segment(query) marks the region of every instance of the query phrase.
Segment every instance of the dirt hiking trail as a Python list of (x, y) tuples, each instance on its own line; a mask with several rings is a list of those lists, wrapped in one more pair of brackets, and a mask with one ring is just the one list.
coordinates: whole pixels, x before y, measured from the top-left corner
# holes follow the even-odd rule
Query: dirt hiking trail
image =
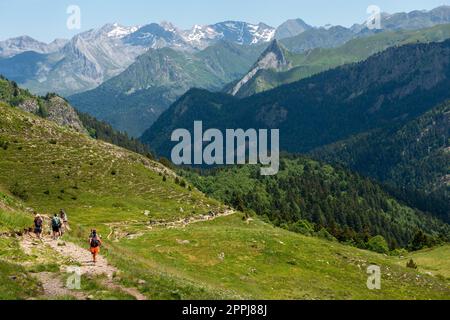
[[(28, 234), (22, 238), (21, 245), (25, 253), (29, 255), (35, 253), (35, 249), (41, 247), (46, 247), (57, 253), (66, 260), (79, 267), (82, 275), (93, 276), (105, 275), (106, 279), (103, 281), (103, 285), (110, 289), (122, 291), (132, 296), (138, 300), (146, 300), (146, 297), (136, 289), (132, 288), (127, 288), (114, 282), (113, 277), (118, 269), (108, 264), (107, 260), (101, 255), (97, 256), (97, 264), (92, 263), (92, 255), (88, 250), (73, 243), (61, 240), (54, 240), (49, 237), (44, 237), (41, 242), (34, 235)], [(79, 299), (84, 299), (88, 298), (80, 291), (67, 289), (62, 279), (47, 272), (42, 272), (35, 275), (43, 285), (46, 295), (51, 296), (55, 296), (72, 295)], [(61, 264), (61, 272), (67, 272), (68, 264)]]

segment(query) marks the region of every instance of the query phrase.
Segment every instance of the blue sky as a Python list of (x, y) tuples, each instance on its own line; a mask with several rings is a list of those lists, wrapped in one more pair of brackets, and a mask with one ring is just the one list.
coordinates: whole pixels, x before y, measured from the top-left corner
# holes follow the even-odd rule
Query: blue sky
[[(418, 9), (430, 9), (445, 4), (450, 5), (450, 0), (297, 0), (0, 0), (0, 40), (26, 34), (39, 40), (48, 42), (56, 38), (69, 38), (78, 32), (101, 26), (109, 22), (118, 22), (125, 25), (141, 25), (151, 22), (169, 21), (182, 28), (189, 28), (195, 24), (208, 24), (226, 20), (241, 20), (251, 22), (264, 22), (275, 27), (289, 18), (301, 18), (311, 25), (339, 24), (348, 26), (356, 22), (362, 22), (367, 18), (366, 9), (369, 5), (377, 5), (385, 12), (411, 11)], [(69, 5), (78, 5), (81, 10), (81, 30), (67, 30), (66, 23), (68, 17), (66, 10)]]

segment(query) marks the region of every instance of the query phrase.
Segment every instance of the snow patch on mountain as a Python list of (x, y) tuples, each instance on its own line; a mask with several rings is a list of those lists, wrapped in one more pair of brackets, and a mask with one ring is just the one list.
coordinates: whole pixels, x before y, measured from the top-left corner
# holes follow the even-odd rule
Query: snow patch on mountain
[(126, 27), (118, 24), (119, 23), (115, 23), (112, 25), (112, 29), (108, 32), (106, 33), (107, 37), (115, 39), (120, 39), (132, 33), (136, 32), (139, 28), (140, 27), (134, 26), (130, 27)]

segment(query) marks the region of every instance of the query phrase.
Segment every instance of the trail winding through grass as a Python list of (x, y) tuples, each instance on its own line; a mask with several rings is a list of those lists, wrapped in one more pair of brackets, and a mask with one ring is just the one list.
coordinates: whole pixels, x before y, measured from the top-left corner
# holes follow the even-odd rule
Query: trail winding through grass
[[(148, 299), (135, 288), (128, 288), (114, 282), (113, 277), (118, 269), (108, 264), (107, 260), (103, 256), (99, 255), (96, 264), (93, 263), (91, 254), (88, 250), (70, 242), (59, 240), (54, 240), (49, 237), (44, 237), (41, 242), (31, 235), (26, 235), (22, 238), (21, 245), (26, 254), (31, 254), (34, 247), (41, 246), (47, 246), (63, 257), (69, 259), (75, 265), (80, 268), (81, 275), (94, 276), (104, 275), (107, 277), (102, 283), (109, 289), (122, 291), (132, 296), (137, 300), (146, 300)], [(36, 275), (43, 284), (44, 290), (50, 296), (73, 295), (78, 298), (87, 298), (80, 292), (67, 289), (63, 281), (52, 276), (48, 272), (43, 272)], [(67, 272), (68, 266), (61, 266), (63, 272)]]

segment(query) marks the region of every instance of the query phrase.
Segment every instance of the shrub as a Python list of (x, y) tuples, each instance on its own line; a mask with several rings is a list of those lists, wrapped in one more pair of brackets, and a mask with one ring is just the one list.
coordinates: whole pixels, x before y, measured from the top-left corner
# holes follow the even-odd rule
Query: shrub
[(424, 231), (418, 230), (415, 235), (410, 244), (409, 247), (412, 251), (417, 251), (422, 249), (428, 246), (432, 246), (431, 245), (429, 237), (423, 232)]
[(12, 98), (9, 102), (12, 106), (17, 107), (22, 104), (25, 100), (24, 97), (20, 96), (16, 96)]
[(13, 184), (14, 185), (10, 188), (10, 192), (15, 196), (25, 201), (28, 200), (28, 194), (25, 188), (22, 186), (17, 182)]
[(408, 254), (408, 251), (406, 249), (402, 248), (400, 249), (395, 249), (390, 252), (389, 255), (392, 256), (400, 257), (404, 256)]
[(414, 259), (410, 259), (407, 263), (406, 266), (407, 268), (416, 269), (418, 268), (416, 263), (412, 260)]
[(37, 115), (43, 118), (47, 118), (49, 116), (48, 109), (46, 105), (40, 101), (38, 103), (39, 107), (37, 113)]
[(0, 148), (3, 148), (1, 149), (7, 150), (9, 146), (9, 142), (7, 141), (1, 140), (0, 138)]
[(160, 158), (159, 162), (163, 165), (168, 168), (173, 168), (174, 166), (172, 162), (166, 158), (162, 157), (163, 158)]
[(325, 228), (321, 228), (316, 234), (319, 238), (325, 239), (331, 241), (337, 241), (337, 239), (328, 232)]
[(383, 236), (379, 235), (372, 237), (368, 242), (368, 249), (376, 252), (385, 254), (389, 252), (389, 248), (387, 243)]
[(288, 228), (290, 231), (306, 235), (310, 235), (314, 233), (314, 227), (308, 221), (304, 220), (301, 220), (289, 225)]

